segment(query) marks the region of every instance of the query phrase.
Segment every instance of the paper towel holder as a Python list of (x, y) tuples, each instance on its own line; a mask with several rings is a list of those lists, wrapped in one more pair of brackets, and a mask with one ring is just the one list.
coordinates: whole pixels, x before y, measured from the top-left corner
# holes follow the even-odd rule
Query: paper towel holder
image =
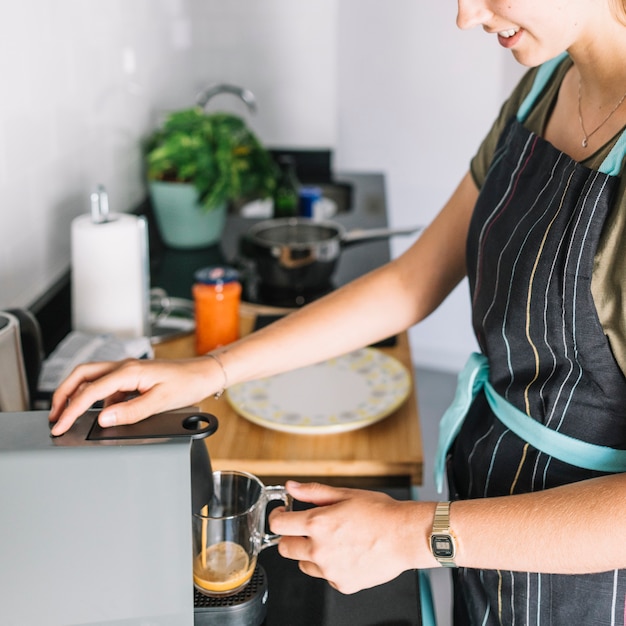
[(90, 197), (92, 221), (95, 223), (104, 223), (109, 221), (109, 209), (108, 194), (104, 185), (101, 184), (97, 186), (95, 191), (91, 193)]

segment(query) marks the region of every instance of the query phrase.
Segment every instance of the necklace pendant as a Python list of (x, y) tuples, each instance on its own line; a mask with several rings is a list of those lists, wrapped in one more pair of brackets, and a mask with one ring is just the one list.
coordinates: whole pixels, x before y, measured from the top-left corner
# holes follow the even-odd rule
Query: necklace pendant
[(588, 142), (587, 138), (583, 138), (581, 144), (583, 148), (587, 148), (588, 144)]

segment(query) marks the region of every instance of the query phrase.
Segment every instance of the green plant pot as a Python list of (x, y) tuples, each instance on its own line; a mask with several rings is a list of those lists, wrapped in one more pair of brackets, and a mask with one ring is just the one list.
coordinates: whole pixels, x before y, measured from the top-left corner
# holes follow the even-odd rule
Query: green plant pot
[(153, 209), (158, 228), (164, 243), (171, 248), (188, 249), (207, 247), (220, 241), (225, 224), (227, 209), (226, 204), (208, 211), (197, 203), (197, 192), (193, 184), (150, 181), (148, 186)]

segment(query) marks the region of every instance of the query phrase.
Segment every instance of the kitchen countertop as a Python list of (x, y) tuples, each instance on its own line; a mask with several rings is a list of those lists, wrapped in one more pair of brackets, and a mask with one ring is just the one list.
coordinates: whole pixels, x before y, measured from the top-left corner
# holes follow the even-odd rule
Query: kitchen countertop
[[(197, 250), (177, 250), (166, 248), (160, 238), (148, 199), (147, 199), (133, 212), (147, 216), (149, 226), (149, 238), (151, 286), (162, 288), (172, 297), (191, 299), (191, 289), (194, 271), (205, 266), (232, 262), (236, 260), (237, 238), (257, 220), (233, 215), (228, 215), (228, 225), (221, 245), (216, 245)], [(352, 205), (349, 211), (339, 214), (332, 218), (348, 229), (386, 227), (387, 223), (387, 212), (384, 175), (379, 173), (361, 173), (339, 172), (334, 176), (333, 181), (351, 184), (353, 190)], [(71, 306), (70, 273), (69, 269), (36, 300), (27, 307), (35, 316), (41, 328), (45, 356), (49, 355), (58, 344), (71, 330)], [(389, 260), (389, 241), (380, 240), (345, 248), (339, 258), (334, 276), (334, 283), (341, 285)]]

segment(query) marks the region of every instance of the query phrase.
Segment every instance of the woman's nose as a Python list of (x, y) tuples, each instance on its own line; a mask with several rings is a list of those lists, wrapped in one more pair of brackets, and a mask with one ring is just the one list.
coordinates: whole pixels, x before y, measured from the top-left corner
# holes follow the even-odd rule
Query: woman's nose
[(493, 12), (488, 8), (486, 0), (458, 0), (458, 10), (456, 23), (458, 27), (463, 30), (486, 24), (493, 16)]

